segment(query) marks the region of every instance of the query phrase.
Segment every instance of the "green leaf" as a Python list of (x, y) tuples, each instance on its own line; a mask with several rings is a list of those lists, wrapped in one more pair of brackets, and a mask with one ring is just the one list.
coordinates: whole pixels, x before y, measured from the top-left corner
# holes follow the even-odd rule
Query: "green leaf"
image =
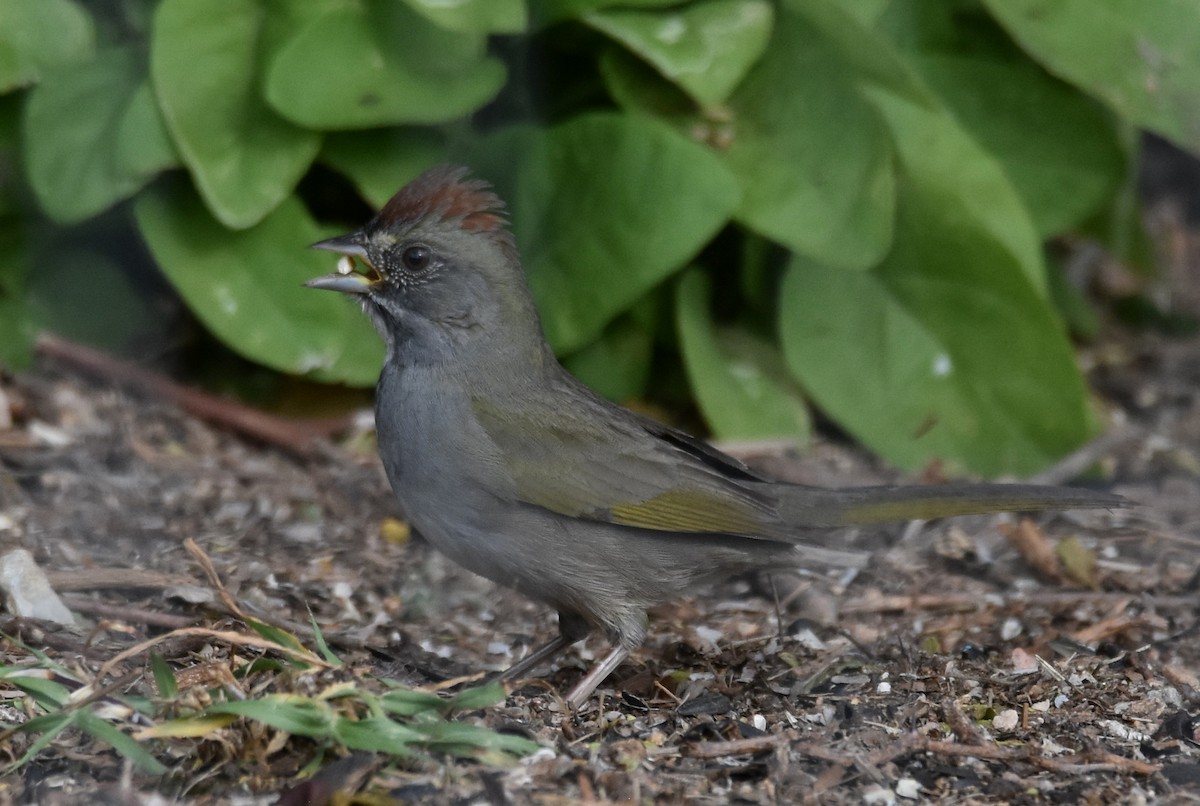
[(550, 343), (559, 351), (570, 352), (593, 340), (608, 322), (689, 261), (725, 223), (737, 202), (736, 182), (714, 154), (657, 121), (594, 112), (545, 130), (513, 126), (487, 138), (475, 151), (479, 175), (494, 180), (509, 204), (514, 229)]
[(350, 749), (372, 752), (380, 752), (403, 757), (413, 755), (409, 745), (424, 742), (424, 737), (422, 733), (383, 717), (370, 717), (359, 720), (340, 718), (334, 720), (330, 733), (332, 737)]
[(31, 274), (26, 295), (27, 313), (41, 330), (48, 330), (77, 341), (100, 347), (113, 353), (129, 355), (143, 351), (145, 344), (168, 338), (167, 325), (157, 309), (133, 280), (128, 269), (115, 262), (105, 254), (78, 248), (66, 247), (39, 254), (38, 263), (43, 267)]
[(264, 91), (269, 102), (284, 117), (312, 129), (356, 129), (407, 123), (445, 122), (470, 113), (494, 97), (504, 83), (506, 72), (500, 61), (487, 55), (485, 36), (443, 30), (396, 0), (367, 0), (362, 4), (336, 9), (306, 25), (271, 57)]
[(382, 708), (388, 712), (404, 716), (409, 716), (429, 712), (441, 712), (447, 709), (447, 701), (432, 692), (419, 691), (407, 688), (395, 688), (380, 696), (379, 701)]
[(29, 260), (22, 222), (14, 217), (0, 218), (0, 365), (12, 370), (24, 368), (30, 362), (35, 331), (25, 295), (26, 280)]
[(498, 680), (490, 683), (469, 688), (455, 694), (447, 703), (447, 709), (455, 711), (479, 710), (505, 701), (506, 693), (503, 685)]
[(413, 9), (441, 27), (451, 30), (473, 33), (519, 33), (525, 30), (528, 23), (524, 0), (455, 0), (451, 3), (444, 0), (403, 0)]
[(540, 750), (540, 745), (517, 735), (501, 733), (479, 726), (463, 723), (439, 721), (413, 725), (424, 734), (430, 748), (458, 756), (473, 756), (484, 750), (491, 750), (524, 755)]
[(876, 271), (851, 274), (795, 259), (781, 290), (781, 330), (785, 359), (810, 396), (830, 415), (869, 447), (900, 467), (914, 470), (935, 459), (946, 461), (954, 473), (964, 468), (986, 475), (1031, 473), (1077, 446), (1087, 435), (1085, 392), (1070, 346), (1051, 307), (1015, 264), (1013, 255), (988, 232), (987, 223), (964, 216), (937, 187), (904, 180), (894, 249)]
[(1111, 119), (1097, 104), (1028, 63), (999, 61), (971, 56), (930, 56), (916, 56), (914, 63), (972, 137), (998, 159), (1032, 217), (1039, 236), (1045, 238), (1062, 233), (1097, 213), (1115, 192), (1123, 174), (1125, 161)]
[(722, 104), (765, 50), (771, 31), (774, 10), (766, 0), (707, 0), (665, 10), (607, 9), (590, 12), (584, 18), (586, 22), (624, 45), (689, 94), (701, 106), (710, 107)]
[(319, 625), (310, 607), (308, 607), (308, 612), (312, 629), (317, 647), (323, 659), (332, 666), (336, 667), (344, 665), (341, 659), (331, 650)]
[(331, 734), (335, 718), (333, 711), (326, 703), (297, 695), (281, 694), (269, 694), (255, 700), (232, 701), (212, 704), (204, 710), (204, 715), (232, 714), (254, 720), (294, 735), (315, 738), (323, 738)]
[(324, 236), (296, 198), (289, 198), (257, 226), (240, 232), (228, 231), (210, 217), (198, 199), (185, 188), (163, 186), (141, 195), (134, 206), (137, 223), (159, 266), (203, 323), (228, 346), (250, 359), (286, 372), (309, 374), (317, 380), (367, 386), (375, 382), (384, 356), (381, 342), (356, 307), (342, 298), (302, 287), (304, 280), (332, 271), (330, 257), (304, 248)]
[(564, 366), (590, 388), (610, 400), (620, 402), (641, 398), (649, 381), (653, 354), (653, 331), (634, 316), (625, 315), (612, 322), (595, 341), (566, 357), (563, 362)]
[(920, 104), (882, 88), (867, 92), (886, 121), (891, 132), (902, 174), (941, 204), (939, 214), (948, 230), (953, 229), (991, 243), (1007, 254), (1006, 270), (1021, 272), (1039, 295), (1046, 296), (1046, 282), (1041, 242), (1024, 205), (999, 164), (963, 130), (945, 109)]
[(446, 160), (447, 149), (443, 137), (433, 130), (416, 128), (385, 128), (351, 132), (332, 133), (327, 136), (319, 159), (350, 179), (362, 196), (376, 208), (380, 208), (402, 187), (424, 170)]
[(139, 190), (155, 174), (178, 163), (137, 54), (130, 47), (101, 51), (93, 60), (47, 71), (42, 82), (29, 93), (24, 119), (24, 141), (27, 172), (31, 186), (44, 210), (59, 222), (70, 223), (89, 218)]
[(0, 93), (37, 83), (47, 69), (86, 60), (93, 54), (95, 46), (95, 27), (90, 15), (73, 0), (0, 0)]
[(681, 352), (693, 392), (706, 421), (716, 437), (729, 440), (785, 437), (804, 440), (810, 429), (807, 408), (790, 379), (782, 360), (769, 344), (738, 330), (717, 331), (708, 314), (710, 290), (708, 278), (697, 269), (684, 274), (677, 287), (676, 313)]
[(29, 720), (19, 726), (19, 732), (34, 734), (41, 734), (36, 740), (32, 742), (21, 757), (4, 769), (0, 773), (6, 776), (13, 771), (18, 769), (36, 757), (47, 747), (67, 728), (75, 724), (82, 711), (57, 712)]
[(272, 111), (259, 96), (256, 67), (259, 57), (262, 11), (257, 0), (163, 0), (154, 17), (151, 45), (151, 75), (167, 126), (210, 211), (227, 227), (246, 228), (256, 224), (286, 199), (319, 150), (320, 136), (292, 125)]
[(282, 628), (254, 619), (246, 619), (246, 625), (260, 636), (281, 646), (295, 651), (304, 652), (308, 651), (296, 635)]
[(70, 698), (71, 690), (56, 681), (43, 677), (21, 674), (21, 670), (15, 667), (8, 667), (0, 676), (7, 684), (23, 691), (31, 697), (40, 707), (47, 711), (53, 711), (66, 705)]
[(638, 8), (655, 8), (680, 5), (679, 0), (531, 0), (530, 13), (534, 20), (533, 28), (539, 28), (565, 19), (580, 18), (590, 11), (615, 6)]
[(984, 0), (984, 5), (1028, 52), (1050, 71), (1104, 100), (1120, 115), (1138, 125), (1158, 132), (1186, 149), (1200, 152), (1200, 46), (1200, 5), (1192, 0), (1107, 0), (1101, 4), (1088, 0)]
[(149, 660), (159, 698), (170, 701), (178, 697), (178, 684), (174, 672), (162, 656), (157, 651), (152, 651)]
[(160, 722), (138, 731), (139, 738), (199, 738), (207, 736), (227, 726), (238, 718), (235, 714), (223, 714), (206, 716), (184, 717)]
[(143, 772), (154, 775), (161, 775), (167, 772), (167, 767), (157, 760), (136, 741), (112, 725), (89, 712), (83, 711), (78, 714), (76, 723), (79, 728), (97, 740), (111, 747), (126, 759), (132, 762)]
[(849, 66), (816, 28), (786, 7), (778, 18), (769, 50), (728, 103), (733, 115), (733, 134), (726, 157), (744, 192), (737, 218), (746, 226), (811, 258), (832, 265), (861, 269), (875, 265), (886, 252), (892, 237), (895, 192), (891, 145), (879, 115), (858, 95)]

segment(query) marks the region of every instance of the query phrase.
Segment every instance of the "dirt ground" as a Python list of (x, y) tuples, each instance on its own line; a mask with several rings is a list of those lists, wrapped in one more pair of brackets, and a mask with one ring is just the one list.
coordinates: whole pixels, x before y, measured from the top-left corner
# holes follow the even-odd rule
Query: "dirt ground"
[[(1089, 465), (1102, 467), (1106, 485), (1140, 503), (1133, 510), (1054, 514), (1028, 523), (1010, 515), (849, 533), (846, 540), (879, 549), (871, 566), (853, 576), (778, 574), (730, 580), (706, 593), (655, 609), (649, 639), (579, 714), (569, 714), (559, 698), (607, 645), (591, 638), (546, 675), (512, 689), (504, 704), (457, 717), (532, 738), (545, 749), (509, 768), (450, 758), (403, 760), (355, 754), (322, 773), (333, 790), (361, 780), (378, 799), (358, 802), (559, 803), (619, 801), (682, 803), (1073, 803), (1200, 802), (1200, 339), (1109, 325), (1081, 354), (1100, 407), (1111, 422), (1108, 437), (1046, 478), (1064, 482)], [(0, 630), (86, 676), (139, 641), (193, 625), (247, 633), (203, 571), (205, 554), (237, 608), (310, 639), (308, 608), (341, 659), (368, 674), (423, 686), (503, 668), (556, 631), (552, 613), (454, 567), (416, 537), (407, 540), (364, 424), (301, 455), (209, 425), (154, 394), (95, 379), (73, 363), (45, 355), (30, 372), (0, 379), (0, 402), (12, 424), (0, 431), (0, 551), (27, 548), (78, 619), (76, 631), (0, 614)], [(295, 803), (300, 770), (337, 762), (305, 739), (274, 736), (263, 748), (232, 728), (210, 737), (157, 744), (157, 754), (173, 771), (162, 777), (140, 775), (110, 749), (68, 732), (0, 783), (0, 803)], [(836, 487), (875, 483), (896, 478), (850, 446), (822, 441), (802, 456), (766, 447), (742, 455), (761, 468), (793, 480)], [(1169, 207), (1162, 214), (1167, 271), (1151, 292), (1168, 309), (1200, 316), (1200, 244)], [(224, 669), (246, 648), (183, 634), (157, 647), (177, 672)], [(106, 668), (96, 684), (150, 691), (146, 653)], [(0, 743), (0, 764), (25, 753), (31, 737), (8, 732)], [(0, 686), (0, 723), (24, 720), (14, 693)], [(28, 663), (30, 652), (4, 637), (0, 664)], [(200, 674), (197, 692), (214, 684)]]

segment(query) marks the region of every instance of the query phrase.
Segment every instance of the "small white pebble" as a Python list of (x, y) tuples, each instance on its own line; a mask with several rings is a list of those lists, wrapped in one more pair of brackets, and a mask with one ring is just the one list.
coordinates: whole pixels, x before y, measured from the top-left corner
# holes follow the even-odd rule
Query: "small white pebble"
[(1005, 709), (996, 714), (992, 721), (992, 728), (999, 732), (1010, 732), (1016, 729), (1019, 723), (1019, 716), (1016, 710), (1012, 709)]
[(1022, 633), (1023, 627), (1021, 623), (1018, 619), (1010, 617), (1003, 622), (1001, 629), (1001, 638), (1006, 641), (1010, 641)]
[(349, 275), (354, 269), (354, 259), (348, 255), (341, 256), (337, 263), (337, 273), (343, 275)]
[(862, 798), (862, 802), (868, 806), (889, 806), (896, 802), (896, 795), (892, 790), (877, 784), (873, 784), (863, 791)]
[(761, 714), (755, 714), (752, 718), (752, 724), (757, 730), (766, 731), (767, 727), (767, 719)]
[(912, 778), (902, 778), (895, 782), (894, 790), (897, 796), (901, 798), (912, 800), (916, 800), (920, 798), (921, 785), (918, 781)]
[(1066, 694), (1060, 693), (1054, 699), (1054, 705), (1056, 708), (1060, 708), (1068, 702), (1069, 698)]
[(876, 691), (880, 694), (887, 694), (891, 692), (892, 688), (890, 683), (886, 681), (881, 681), (877, 686)]
[(64, 430), (39, 421), (35, 420), (28, 423), (28, 431), (35, 441), (43, 445), (51, 447), (63, 447), (72, 443), (72, 437)]
[(507, 655), (511, 653), (511, 647), (510, 643), (497, 641), (495, 642), (490, 642), (487, 646), (487, 653), (495, 655)]

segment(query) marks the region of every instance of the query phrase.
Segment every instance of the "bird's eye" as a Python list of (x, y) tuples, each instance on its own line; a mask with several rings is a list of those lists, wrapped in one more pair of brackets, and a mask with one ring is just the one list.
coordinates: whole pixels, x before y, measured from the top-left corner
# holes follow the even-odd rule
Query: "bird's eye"
[(415, 272), (423, 271), (429, 267), (432, 257), (432, 253), (430, 249), (422, 245), (413, 245), (406, 248), (401, 255), (402, 261), (405, 267), (409, 270)]

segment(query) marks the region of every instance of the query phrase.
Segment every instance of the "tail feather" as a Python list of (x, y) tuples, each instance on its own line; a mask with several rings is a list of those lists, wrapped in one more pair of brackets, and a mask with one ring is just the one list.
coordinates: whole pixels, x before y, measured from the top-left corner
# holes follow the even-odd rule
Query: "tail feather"
[(1087, 489), (1024, 484), (948, 484), (923, 486), (885, 486), (839, 489), (827, 489), (799, 486), (777, 487), (772, 491), (781, 496), (781, 517), (788, 524), (803, 527), (833, 527), (1011, 511), (1034, 511), (1100, 508), (1114, 509), (1129, 506), (1131, 502), (1122, 496)]

